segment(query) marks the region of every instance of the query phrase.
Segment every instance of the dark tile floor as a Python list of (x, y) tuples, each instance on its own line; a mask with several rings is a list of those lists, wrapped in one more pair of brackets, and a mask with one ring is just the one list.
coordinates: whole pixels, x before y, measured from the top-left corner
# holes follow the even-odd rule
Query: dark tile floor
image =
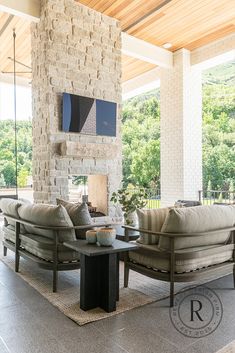
[(126, 352), (137, 353), (213, 353), (235, 339), (235, 292), (231, 275), (213, 282), (207, 285), (215, 290), (220, 297), (223, 305), (224, 314), (222, 322), (215, 332), (204, 338), (189, 338), (182, 335), (172, 326), (169, 315), (168, 299), (141, 307), (111, 318), (80, 327), (61, 313), (31, 287), (27, 284), (5, 265), (0, 261), (0, 353), (87, 353), (122, 353)]

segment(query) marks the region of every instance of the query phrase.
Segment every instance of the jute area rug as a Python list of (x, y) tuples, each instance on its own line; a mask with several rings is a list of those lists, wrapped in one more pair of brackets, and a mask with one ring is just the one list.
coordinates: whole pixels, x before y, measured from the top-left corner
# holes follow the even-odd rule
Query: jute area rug
[[(103, 310), (98, 308), (87, 311), (80, 310), (79, 296), (80, 288), (80, 270), (67, 271), (59, 272), (58, 289), (57, 293), (52, 293), (52, 272), (38, 268), (33, 262), (20, 258), (20, 269), (19, 276), (36, 290), (63, 313), (79, 325), (83, 325), (95, 321), (107, 318), (144, 305), (160, 300), (169, 296), (169, 284), (161, 281), (151, 279), (132, 271), (130, 273), (129, 288), (123, 288), (123, 275), (124, 271), (122, 261), (120, 264), (120, 299), (117, 305), (117, 310), (111, 313), (107, 313)], [(8, 255), (4, 258), (0, 248), (0, 260), (14, 271), (14, 253), (8, 250)], [(188, 284), (176, 284), (175, 289), (176, 293), (190, 285)], [(191, 283), (191, 285), (195, 285), (199, 283)], [(1, 243), (1, 235), (0, 237), (0, 245)]]
[(234, 341), (230, 343), (218, 351), (216, 352), (219, 353), (235, 353), (235, 341)]

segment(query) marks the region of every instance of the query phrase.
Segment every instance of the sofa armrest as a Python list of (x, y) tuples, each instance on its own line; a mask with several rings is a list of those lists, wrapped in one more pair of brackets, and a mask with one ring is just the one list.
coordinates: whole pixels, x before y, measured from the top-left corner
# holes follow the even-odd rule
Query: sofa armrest
[(144, 233), (148, 234), (152, 234), (166, 237), (170, 238), (187, 237), (205, 236), (205, 235), (221, 233), (227, 231), (235, 231), (235, 226), (231, 227), (214, 230), (209, 231), (205, 232), (197, 233), (173, 233), (157, 232), (140, 228), (128, 226), (121, 226), (127, 231), (127, 235), (129, 230), (133, 230)]

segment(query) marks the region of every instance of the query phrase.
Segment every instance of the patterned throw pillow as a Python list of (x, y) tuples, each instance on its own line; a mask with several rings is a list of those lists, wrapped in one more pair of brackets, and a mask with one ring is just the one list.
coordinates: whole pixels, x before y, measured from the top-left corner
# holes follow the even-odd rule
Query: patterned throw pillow
[[(160, 232), (165, 219), (169, 212), (169, 208), (161, 208), (157, 209), (141, 209), (137, 210), (137, 212), (139, 223), (139, 228), (145, 229), (147, 230), (151, 230), (155, 232)], [(137, 241), (140, 243), (148, 245), (158, 244), (159, 239), (158, 235), (144, 233), (140, 233), (140, 237)]]
[[(64, 206), (68, 213), (74, 226), (78, 226), (87, 225), (93, 224), (93, 222), (89, 212), (88, 207), (86, 203), (74, 203), (64, 200), (56, 198), (57, 204), (60, 204)], [(85, 239), (85, 236), (86, 230), (76, 230), (76, 237), (81, 239)]]

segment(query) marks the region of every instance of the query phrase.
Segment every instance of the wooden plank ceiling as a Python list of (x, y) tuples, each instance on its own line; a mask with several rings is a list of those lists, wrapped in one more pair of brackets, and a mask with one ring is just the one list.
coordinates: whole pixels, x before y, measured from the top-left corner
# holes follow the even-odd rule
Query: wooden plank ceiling
[[(127, 0), (74, 0), (80, 3), (119, 20), (123, 31), (138, 38), (161, 47), (165, 43), (172, 43), (172, 51), (184, 48), (191, 50), (207, 44), (213, 41), (221, 38), (231, 33), (235, 32), (235, 0)], [(12, 29), (16, 28), (16, 59), (25, 65), (17, 64), (16, 68), (18, 72), (26, 71), (30, 71), (31, 63), (31, 52), (30, 23), (24, 19), (0, 12), (0, 72), (9, 72), (13, 71), (13, 66), (11, 58), (13, 57), (13, 50)], [(126, 81), (155, 67), (154, 65), (132, 58), (123, 55), (123, 81)], [(30, 78), (30, 74), (18, 74)]]
[(16, 35), (16, 59), (17, 61), (16, 66), (17, 76), (31, 78), (31, 49), (30, 26), (30, 22), (16, 16), (11, 15), (6, 13), (0, 12), (0, 72), (7, 76), (12, 75), (13, 69), (13, 28), (15, 29)]
[(137, 0), (77, 0), (77, 1), (102, 13), (120, 20), (122, 30), (133, 36), (151, 43), (160, 46), (168, 42), (172, 43), (172, 51), (182, 48), (191, 50), (206, 44), (215, 39), (218, 39), (230, 33), (235, 32), (235, 0)]
[[(115, 18), (119, 20), (123, 31), (138, 38), (160, 47), (165, 43), (172, 43), (171, 52), (182, 48), (192, 50), (207, 44), (213, 41), (235, 32), (235, 0), (137, 0), (75, 0), (104, 14)], [(131, 58), (123, 56), (123, 82), (153, 68), (153, 65)]]

